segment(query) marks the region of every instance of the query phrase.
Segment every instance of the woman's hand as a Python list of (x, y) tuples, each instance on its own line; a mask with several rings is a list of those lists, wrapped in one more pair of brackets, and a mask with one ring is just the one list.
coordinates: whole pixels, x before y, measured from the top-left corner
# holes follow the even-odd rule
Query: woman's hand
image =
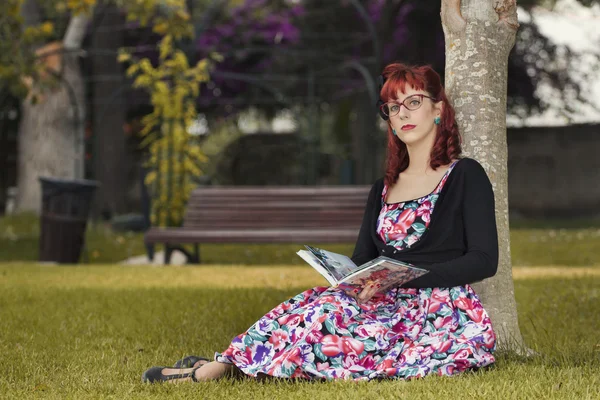
[(357, 285), (341, 284), (338, 287), (343, 290), (344, 290), (347, 295), (353, 298), (360, 304), (368, 302), (380, 289), (380, 285), (373, 282), (368, 282), (362, 286)]
[(381, 285), (377, 284), (373, 282), (371, 282), (362, 287), (362, 291), (358, 294), (357, 299), (357, 300), (359, 304), (368, 302), (379, 290)]
[(358, 295), (361, 291), (362, 289), (361, 287), (357, 285), (353, 285), (344, 283), (340, 283), (337, 287), (339, 289), (343, 291), (350, 297), (356, 300)]

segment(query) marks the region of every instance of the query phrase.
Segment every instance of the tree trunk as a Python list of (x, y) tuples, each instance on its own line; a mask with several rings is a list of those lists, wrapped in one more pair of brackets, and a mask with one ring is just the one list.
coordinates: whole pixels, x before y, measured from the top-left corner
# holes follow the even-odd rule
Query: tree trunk
[(372, 112), (373, 108), (373, 102), (367, 92), (363, 92), (355, 96), (354, 107), (350, 114), (350, 129), (352, 140), (352, 150), (355, 163), (355, 184), (371, 184), (380, 176), (380, 172), (384, 167), (385, 150), (386, 142), (386, 136), (377, 129), (376, 119), (377, 115)]
[(41, 205), (41, 193), (38, 178), (42, 176), (71, 179), (83, 177), (83, 149), (84, 91), (77, 51), (83, 39), (87, 17), (83, 16), (76, 16), (71, 19), (64, 43), (50, 43), (36, 51), (47, 75), (45, 80), (53, 82), (51, 87), (42, 89), (39, 81), (32, 83), (30, 94), (23, 102), (18, 140), (18, 189), (16, 205), (18, 211), (31, 211), (39, 213)]
[(93, 154), (93, 161), (94, 179), (101, 181), (101, 186), (96, 194), (97, 212), (102, 211), (111, 215), (127, 212), (126, 196), (129, 190), (128, 185), (128, 173), (131, 167), (128, 162), (126, 137), (123, 128), (125, 120), (125, 106), (121, 65), (117, 60), (116, 54), (118, 49), (123, 46), (123, 27), (125, 22), (117, 7), (112, 4), (98, 9), (102, 14), (97, 17), (97, 25), (92, 38), (91, 52), (92, 56), (92, 75), (94, 79), (92, 91), (93, 100), (93, 110), (92, 114), (93, 124), (92, 130), (94, 139)]
[(493, 277), (473, 286), (489, 314), (498, 337), (498, 349), (521, 351), (524, 347), (518, 324), (510, 255), (510, 246), (508, 210), (507, 162), (506, 109), (508, 55), (513, 46), (518, 26), (515, 0), (442, 0), (441, 14), (446, 46), (445, 86), (449, 98), (456, 110), (456, 117), (463, 139), (464, 154), (478, 160), (486, 171), (492, 183), (496, 201), (496, 217), (498, 229), (500, 253), (498, 273)]

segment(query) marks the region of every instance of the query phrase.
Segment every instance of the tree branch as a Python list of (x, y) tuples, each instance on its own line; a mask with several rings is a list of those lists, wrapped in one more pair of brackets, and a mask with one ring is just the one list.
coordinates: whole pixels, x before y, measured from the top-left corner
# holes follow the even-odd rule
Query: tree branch
[(71, 17), (63, 40), (63, 44), (65, 49), (80, 49), (84, 39), (86, 32), (87, 27), (90, 17), (84, 13), (80, 13)]
[(516, 0), (498, 0), (495, 4), (494, 9), (498, 15), (498, 19), (497, 23), (502, 25), (509, 29), (516, 31), (520, 26), (518, 22)]
[(466, 23), (465, 19), (463, 18), (460, 10), (461, 0), (442, 0), (441, 9), (441, 19), (443, 24), (449, 31), (454, 32), (458, 32), (465, 29)]

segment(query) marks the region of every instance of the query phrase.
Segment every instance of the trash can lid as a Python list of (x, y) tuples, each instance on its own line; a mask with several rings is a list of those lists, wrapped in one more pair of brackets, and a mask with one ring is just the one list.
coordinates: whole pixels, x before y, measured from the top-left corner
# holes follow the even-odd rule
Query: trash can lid
[(102, 185), (98, 181), (82, 179), (66, 179), (46, 177), (39, 177), (39, 181), (41, 182), (43, 186), (50, 188), (66, 190), (89, 189), (96, 188)]

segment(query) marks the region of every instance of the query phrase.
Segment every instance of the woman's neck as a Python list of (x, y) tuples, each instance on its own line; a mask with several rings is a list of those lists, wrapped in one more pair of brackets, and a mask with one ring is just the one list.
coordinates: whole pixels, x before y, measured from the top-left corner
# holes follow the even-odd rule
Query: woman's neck
[(431, 146), (427, 145), (428, 146), (420, 146), (419, 148), (411, 147), (407, 147), (408, 152), (409, 156), (409, 164), (407, 168), (403, 171), (406, 175), (410, 175), (421, 176), (426, 174), (432, 170), (430, 166), (430, 160)]

